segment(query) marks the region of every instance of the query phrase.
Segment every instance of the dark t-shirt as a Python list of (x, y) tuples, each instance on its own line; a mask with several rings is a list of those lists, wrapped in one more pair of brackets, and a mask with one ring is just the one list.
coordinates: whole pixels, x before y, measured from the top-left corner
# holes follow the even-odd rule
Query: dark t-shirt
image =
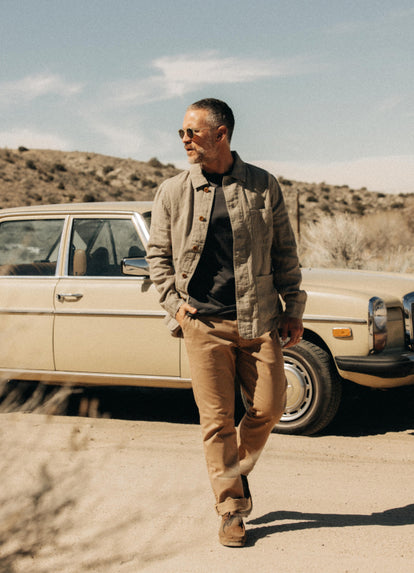
[(219, 315), (231, 319), (236, 319), (235, 285), (233, 261), (233, 240), (232, 229), (222, 186), (222, 175), (204, 174), (210, 183), (216, 186), (214, 200), (205, 245), (195, 272), (188, 287), (189, 295), (189, 304), (198, 309), (199, 314), (206, 315)]

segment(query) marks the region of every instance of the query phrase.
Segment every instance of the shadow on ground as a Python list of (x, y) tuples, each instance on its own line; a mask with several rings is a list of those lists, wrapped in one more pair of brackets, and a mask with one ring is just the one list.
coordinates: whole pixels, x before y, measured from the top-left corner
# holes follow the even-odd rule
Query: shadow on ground
[(268, 513), (258, 518), (248, 521), (248, 524), (258, 526), (249, 530), (248, 545), (254, 545), (256, 541), (262, 538), (282, 532), (306, 530), (311, 529), (371, 526), (401, 526), (414, 524), (414, 503), (406, 506), (386, 510), (370, 514), (336, 514), (308, 513), (292, 511), (276, 511)]
[(323, 431), (324, 435), (358, 436), (383, 434), (389, 432), (412, 430), (414, 436), (414, 386), (403, 387), (386, 390), (377, 390), (349, 383), (345, 384), (341, 403), (337, 414), (332, 423)]
[[(88, 387), (74, 389), (60, 410), (51, 413), (71, 416), (104, 417), (116, 419), (154, 421), (189, 424), (199, 424), (198, 412), (191, 390), (123, 387)], [(344, 387), (343, 398), (338, 412), (333, 422), (320, 434), (325, 435), (358, 436), (383, 434), (389, 432), (413, 430), (414, 436), (414, 386), (385, 390), (374, 390), (347, 383)], [(236, 400), (236, 422), (242, 417), (244, 409), (240, 396)], [(9, 383), (15, 385), (25, 384), (24, 397), (33, 390), (33, 384), (16, 382)], [(56, 387), (43, 387), (45, 396), (51, 392), (56, 391)]]

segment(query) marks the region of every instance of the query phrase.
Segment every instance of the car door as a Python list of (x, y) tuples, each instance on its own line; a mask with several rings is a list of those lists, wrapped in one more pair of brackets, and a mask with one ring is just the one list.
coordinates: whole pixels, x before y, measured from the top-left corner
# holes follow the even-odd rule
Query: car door
[(54, 341), (55, 362), (57, 371), (153, 377), (180, 375), (179, 341), (172, 338), (163, 323), (164, 313), (158, 303), (158, 295), (149, 278), (122, 275), (121, 262), (124, 257), (145, 257), (145, 249), (139, 233), (138, 215), (98, 215), (72, 217), (65, 272), (57, 286), (55, 304), (56, 311)]
[(1, 316), (0, 337), (0, 370), (32, 371), (47, 370), (54, 370), (53, 345), (54, 295), (57, 281), (56, 271), (65, 217), (42, 217), (37, 215), (5, 218), (0, 221), (0, 312)]

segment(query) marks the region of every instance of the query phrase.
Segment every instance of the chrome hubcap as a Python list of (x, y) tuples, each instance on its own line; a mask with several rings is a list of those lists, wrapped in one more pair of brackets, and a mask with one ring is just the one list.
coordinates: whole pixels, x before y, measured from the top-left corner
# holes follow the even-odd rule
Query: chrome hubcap
[(281, 419), (282, 422), (292, 421), (302, 417), (309, 408), (311, 404), (313, 396), (313, 388), (311, 378), (309, 373), (301, 363), (292, 357), (284, 355), (285, 367), (285, 373), (287, 380), (287, 402), (285, 411)]

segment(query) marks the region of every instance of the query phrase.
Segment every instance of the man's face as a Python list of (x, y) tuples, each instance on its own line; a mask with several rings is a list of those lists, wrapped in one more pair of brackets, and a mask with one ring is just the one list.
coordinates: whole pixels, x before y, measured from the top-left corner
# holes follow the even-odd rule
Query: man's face
[[(217, 128), (211, 126), (208, 120), (209, 111), (202, 109), (198, 110), (188, 110), (184, 116), (183, 125), (183, 129), (185, 133), (183, 138), (183, 142), (187, 155), (189, 163), (194, 164), (199, 163), (203, 166), (215, 161), (218, 153), (217, 138)], [(188, 128), (192, 129), (194, 133), (193, 138), (189, 137), (186, 132)]]

